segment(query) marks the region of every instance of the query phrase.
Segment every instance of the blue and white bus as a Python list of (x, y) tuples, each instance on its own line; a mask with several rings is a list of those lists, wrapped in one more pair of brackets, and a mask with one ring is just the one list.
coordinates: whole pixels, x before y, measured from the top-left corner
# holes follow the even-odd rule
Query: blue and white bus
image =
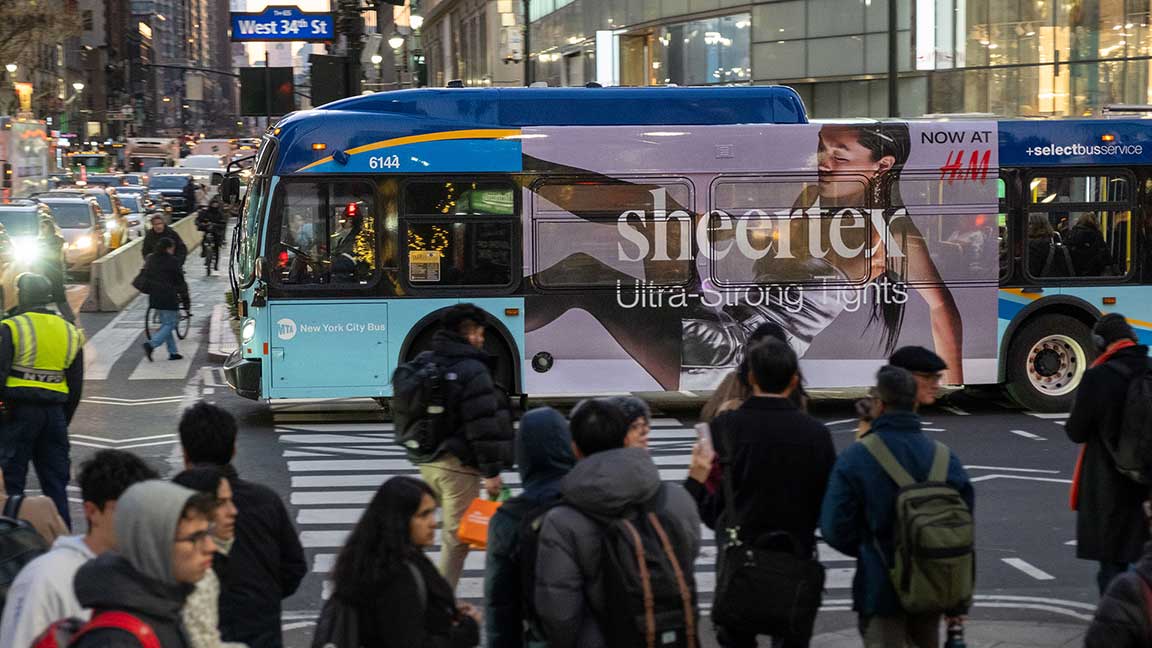
[(389, 397), (392, 370), (426, 347), (444, 307), (471, 301), (490, 314), (488, 343), (499, 381), (511, 393), (543, 396), (710, 389), (734, 366), (749, 334), (766, 322), (783, 327), (801, 358), (807, 381), (816, 388), (869, 385), (876, 369), (896, 346), (915, 343), (934, 348), (948, 363), (950, 384), (1007, 383), (1016, 399), (1034, 409), (1062, 409), (1091, 357), (1090, 326), (1099, 313), (1114, 308), (1141, 318), (1140, 205), (1147, 189), (1138, 166), (1152, 150), (1134, 121), (1001, 122), (855, 121), (809, 123), (797, 94), (782, 87), (711, 88), (423, 89), (365, 95), (291, 115), (266, 134), (259, 149), (233, 248), (234, 291), (243, 320), (241, 348), (226, 362), (226, 376), (237, 393), (250, 398)]

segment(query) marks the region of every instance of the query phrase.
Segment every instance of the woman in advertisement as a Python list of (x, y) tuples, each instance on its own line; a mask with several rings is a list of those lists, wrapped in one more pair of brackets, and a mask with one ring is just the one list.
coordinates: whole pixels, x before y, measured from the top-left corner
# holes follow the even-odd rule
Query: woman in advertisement
[[(911, 153), (911, 137), (906, 123), (879, 124), (829, 124), (820, 129), (817, 148), (818, 182), (801, 193), (790, 215), (791, 249), (796, 258), (768, 255), (756, 262), (755, 273), (758, 282), (801, 281), (811, 284), (817, 277), (829, 287), (803, 290), (801, 309), (736, 307), (746, 312), (736, 316), (745, 332), (768, 320), (777, 323), (789, 332), (791, 344), (802, 356), (817, 335), (841, 314), (850, 300), (863, 299), (871, 306), (866, 331), (878, 331), (880, 350), (887, 356), (896, 348), (903, 324), (909, 282), (929, 307), (934, 350), (949, 364), (944, 379), (950, 384), (962, 384), (962, 320), (954, 299), (940, 275), (924, 237), (909, 216), (900, 192), (900, 175)], [(819, 239), (813, 246), (811, 218), (820, 218)]]

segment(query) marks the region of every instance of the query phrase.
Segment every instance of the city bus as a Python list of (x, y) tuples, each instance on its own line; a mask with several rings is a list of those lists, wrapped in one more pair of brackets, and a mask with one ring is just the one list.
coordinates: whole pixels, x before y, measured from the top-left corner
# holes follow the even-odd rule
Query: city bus
[[(911, 343), (935, 349), (950, 365), (943, 378), (950, 384), (1005, 384), (1021, 404), (1035, 410), (1062, 410), (1093, 356), (1089, 327), (1101, 312), (1116, 309), (1139, 318), (1140, 241), (1128, 231), (1138, 220), (1145, 183), (1133, 166), (1152, 145), (1142, 141), (1137, 122), (1079, 120), (1063, 122), (808, 120), (796, 92), (784, 87), (734, 88), (554, 88), (406, 90), (354, 97), (285, 117), (262, 138), (234, 239), (231, 273), (241, 324), (241, 345), (224, 365), (229, 383), (240, 396), (266, 399), (372, 397), (386, 403), (394, 368), (428, 347), (442, 311), (458, 302), (474, 302), (489, 314), (487, 345), (498, 381), (510, 394), (542, 396), (710, 390), (737, 364), (749, 335), (765, 323), (781, 327), (798, 353), (808, 386), (836, 388), (867, 386), (893, 349)], [(1099, 259), (1073, 244), (1090, 238)]]

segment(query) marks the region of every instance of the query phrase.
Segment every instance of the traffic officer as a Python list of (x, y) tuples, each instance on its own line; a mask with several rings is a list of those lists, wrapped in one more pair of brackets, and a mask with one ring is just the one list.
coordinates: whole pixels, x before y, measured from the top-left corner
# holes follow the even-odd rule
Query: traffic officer
[(8, 496), (24, 493), (29, 461), (34, 464), (44, 494), (52, 499), (64, 520), (71, 527), (66, 489), (70, 474), (70, 451), (67, 428), (80, 401), (83, 377), (83, 336), (76, 327), (45, 307), (53, 302), (52, 283), (42, 275), (24, 272), (16, 280), (18, 304), (12, 315), (0, 323), (0, 376), (3, 380), (3, 414), (0, 423), (0, 467), (3, 471)]

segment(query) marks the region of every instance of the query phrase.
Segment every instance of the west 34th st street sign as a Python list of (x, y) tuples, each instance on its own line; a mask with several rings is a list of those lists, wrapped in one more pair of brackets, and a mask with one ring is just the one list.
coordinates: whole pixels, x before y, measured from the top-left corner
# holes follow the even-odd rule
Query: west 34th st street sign
[(295, 6), (270, 6), (258, 13), (231, 12), (231, 40), (243, 42), (272, 41), (330, 41), (335, 39), (335, 29), (334, 18), (331, 13), (312, 13), (304, 12)]

